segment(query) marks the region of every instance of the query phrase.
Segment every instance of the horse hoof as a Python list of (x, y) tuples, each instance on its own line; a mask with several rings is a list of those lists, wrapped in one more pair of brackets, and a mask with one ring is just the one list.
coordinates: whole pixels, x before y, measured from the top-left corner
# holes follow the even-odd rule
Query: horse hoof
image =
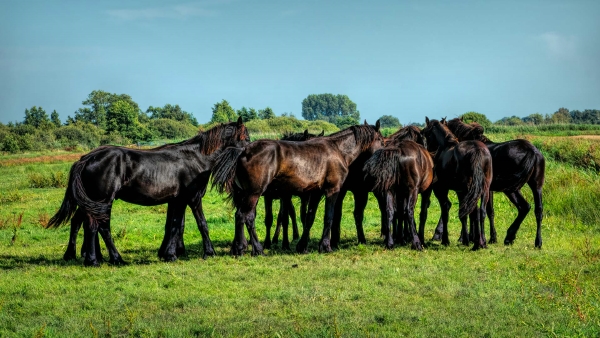
[(504, 245), (512, 245), (514, 241), (514, 240), (505, 239), (504, 241)]
[(540, 249), (542, 248), (542, 241), (540, 238), (539, 242), (537, 239), (535, 242), (535, 248)]
[(65, 253), (63, 257), (64, 260), (67, 261), (73, 260), (76, 259), (76, 255), (73, 253)]
[(114, 260), (113, 259), (109, 260), (109, 264), (117, 266), (125, 266), (129, 264), (123, 260), (123, 259), (119, 257), (118, 259)]
[(84, 266), (89, 267), (100, 267), (100, 265), (98, 261), (96, 260), (92, 261), (88, 260), (84, 260)]
[(165, 262), (173, 262), (177, 260), (177, 256), (173, 254), (167, 254), (161, 259)]
[(287, 244), (282, 244), (282, 250), (290, 251), (291, 249), (289, 243)]
[(215, 256), (215, 253), (213, 249), (211, 248), (212, 249), (204, 250), (203, 257), (203, 259), (206, 259), (207, 257), (211, 257)]
[(488, 242), (489, 244), (493, 244), (497, 243), (497, 239), (495, 237), (491, 237)]
[(441, 234), (436, 232), (432, 238), (432, 241), (440, 241), (442, 240), (442, 236)]
[[(271, 242), (269, 241), (264, 241), (263, 247), (266, 249), (270, 249), (271, 247)], [(272, 243), (276, 243), (275, 241)]]
[(323, 244), (319, 246), (319, 252), (322, 253), (329, 253), (333, 252), (333, 251), (330, 245), (323, 245)]

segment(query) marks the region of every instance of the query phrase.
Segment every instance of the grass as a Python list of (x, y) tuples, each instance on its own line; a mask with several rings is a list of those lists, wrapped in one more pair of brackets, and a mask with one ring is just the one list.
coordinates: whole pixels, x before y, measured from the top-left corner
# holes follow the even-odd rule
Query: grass
[[(82, 267), (81, 261), (64, 262), (62, 258), (69, 232), (68, 226), (48, 231), (42, 225), (59, 208), (65, 188), (30, 188), (29, 175), (69, 171), (71, 160), (61, 162), (45, 161), (0, 167), (0, 197), (18, 193), (19, 198), (1, 198), (0, 214), (0, 337), (129, 336), (152, 337), (202, 336), (324, 336), (339, 337), (362, 336), (596, 336), (600, 335), (600, 217), (597, 210), (599, 177), (595, 172), (549, 160), (544, 195), (543, 250), (534, 250), (535, 220), (532, 212), (525, 220), (513, 246), (493, 244), (486, 250), (474, 252), (454, 242), (448, 248), (428, 241), (424, 252), (414, 252), (405, 247), (385, 251), (379, 236), (379, 212), (372, 197), (365, 214), (366, 245), (356, 245), (352, 215), (352, 195), (347, 196), (344, 211), (341, 249), (331, 254), (318, 254), (317, 245), (321, 230), (322, 206), (313, 229), (309, 255), (298, 255), (275, 248), (262, 257), (231, 258), (228, 246), (233, 237), (233, 210), (220, 195), (210, 191), (204, 199), (204, 207), (217, 256), (206, 260), (202, 259), (201, 237), (190, 212), (186, 214), (187, 224), (185, 235), (188, 256), (173, 263), (161, 263), (156, 256), (164, 231), (165, 206), (143, 207), (117, 201), (113, 206), (112, 231), (118, 249), (130, 265), (119, 268), (105, 264), (96, 269)], [(517, 212), (503, 195), (496, 194), (496, 222), (500, 241)], [(454, 196), (450, 222), (451, 239), (458, 238), (457, 202)], [(429, 237), (439, 216), (439, 208), (434, 198), (427, 227)], [(259, 237), (264, 237), (262, 201), (257, 218)], [(530, 190), (523, 188), (524, 197), (532, 202)]]

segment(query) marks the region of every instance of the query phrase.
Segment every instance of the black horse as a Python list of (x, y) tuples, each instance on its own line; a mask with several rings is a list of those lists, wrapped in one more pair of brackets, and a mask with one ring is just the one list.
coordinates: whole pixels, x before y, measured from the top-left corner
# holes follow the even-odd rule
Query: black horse
[(102, 235), (106, 243), (112, 263), (124, 263), (110, 236), (110, 216), (113, 200), (119, 199), (136, 204), (148, 206), (168, 203), (165, 237), (159, 250), (159, 257), (169, 261), (175, 260), (177, 256), (185, 254), (183, 243), (183, 230), (185, 210), (187, 206), (191, 208), (202, 236), (205, 256), (214, 255), (214, 250), (209, 237), (207, 224), (202, 209), (202, 201), (208, 182), (215, 155), (227, 146), (245, 146), (249, 140), (249, 134), (240, 117), (237, 122), (219, 125), (188, 140), (148, 150), (138, 150), (112, 146), (101, 147), (83, 156), (71, 168), (68, 185), (60, 210), (49, 220), (48, 227), (56, 227), (72, 217), (70, 242), (64, 257), (70, 259), (75, 257), (75, 239), (80, 226), (84, 223), (84, 242), (82, 250), (85, 265), (98, 265), (98, 245), (97, 232)]
[(411, 242), (413, 249), (422, 250), (422, 240), (424, 224), (420, 224), (420, 237), (417, 233), (414, 218), (414, 209), (419, 193), (427, 192), (431, 194), (429, 187), (434, 178), (433, 167), (433, 161), (429, 153), (422, 144), (403, 138), (411, 138), (410, 134), (415, 131), (420, 136), (419, 131), (415, 127), (409, 126), (398, 132), (386, 144), (384, 148), (376, 151), (365, 163), (364, 170), (367, 182), (371, 185), (377, 199), (381, 213), (382, 227), (382, 234), (384, 238), (384, 245), (388, 248), (393, 248), (394, 240), (390, 233), (390, 225), (399, 220), (403, 225), (407, 236), (403, 235), (402, 226), (394, 226), (394, 237), (401, 242)]
[[(489, 198), (489, 189), (492, 179), (492, 160), (488, 148), (481, 141), (467, 141), (459, 142), (449, 130), (446, 125), (437, 120), (430, 120), (426, 117), (426, 127), (421, 131), (427, 141), (428, 151), (435, 152), (434, 161), (434, 169), (437, 180), (433, 185), (433, 191), (440, 203), (441, 208), (443, 228), (442, 233), (442, 244), (449, 245), (447, 225), (448, 221), (448, 214), (451, 204), (447, 196), (450, 189), (456, 191), (459, 201), (459, 215), (462, 225), (462, 236), (463, 244), (469, 245), (466, 221), (468, 215), (474, 223), (473, 239), (474, 243), (473, 250), (486, 247), (483, 225), (485, 217), (485, 206)], [(478, 200), (481, 200), (481, 206), (477, 206)]]
[(303, 225), (303, 232), (296, 248), (297, 252), (303, 253), (307, 251), (310, 230), (313, 224), (317, 208), (321, 198), (325, 195), (325, 216), (323, 233), (319, 246), (319, 252), (331, 252), (330, 236), (334, 207), (340, 190), (348, 175), (349, 167), (359, 156), (366, 152), (371, 153), (382, 147), (383, 139), (379, 131), (379, 120), (375, 126), (366, 125), (354, 126), (328, 136), (316, 138), (303, 142), (261, 140), (253, 142), (244, 148), (229, 148), (220, 155), (213, 169), (213, 185), (220, 191), (227, 191), (231, 196), (236, 209), (235, 220), (235, 238), (232, 245), (232, 255), (242, 255), (246, 246), (243, 227), (245, 223), (251, 238), (253, 255), (262, 254), (262, 247), (258, 240), (254, 225), (256, 204), (260, 196), (264, 194), (282, 197), (295, 195), (307, 198), (308, 208)]
[[(264, 248), (270, 249), (272, 243), (274, 244), (278, 243), (279, 234), (283, 226), (283, 232), (282, 249), (290, 250), (290, 243), (288, 233), (289, 219), (291, 219), (293, 231), (293, 240), (299, 239), (299, 234), (296, 217), (296, 212), (292, 201), (291, 196), (280, 199), (280, 208), (277, 219), (276, 228), (271, 242), (270, 230), (273, 222), (273, 212), (272, 208), (273, 200), (271, 196), (265, 195), (264, 197), (265, 213), (265, 222), (266, 232), (264, 244)], [(301, 133), (288, 133), (284, 134), (281, 140), (288, 141), (293, 141), (300, 142), (324, 135), (324, 130), (319, 134), (310, 134), (307, 129)], [(302, 201), (302, 208), (305, 209), (306, 201)]]
[[(459, 117), (448, 121), (447, 126), (460, 141), (467, 140), (477, 140), (486, 144), (492, 157), (493, 165), (493, 179), (490, 187), (491, 191), (503, 192), (516, 207), (518, 211), (518, 215), (508, 229), (504, 242), (507, 245), (512, 244), (523, 220), (531, 209), (530, 205), (521, 194), (520, 189), (526, 184), (531, 188), (534, 200), (537, 229), (534, 246), (540, 249), (542, 245), (541, 226), (543, 210), (542, 199), (542, 189), (545, 178), (545, 159), (539, 150), (527, 140), (517, 139), (500, 143), (494, 143), (483, 134), (483, 127), (477, 123), (466, 124)], [(487, 213), (490, 223), (490, 242), (496, 242), (496, 233), (494, 221), (493, 194), (491, 194), (487, 206)], [(437, 227), (435, 235), (441, 234), (441, 228)]]

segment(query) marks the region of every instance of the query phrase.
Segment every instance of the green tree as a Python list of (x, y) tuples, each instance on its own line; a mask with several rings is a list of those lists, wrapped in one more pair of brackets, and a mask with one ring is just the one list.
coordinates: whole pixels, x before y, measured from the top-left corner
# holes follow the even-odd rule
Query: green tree
[(273, 108), (267, 107), (266, 108), (258, 111), (258, 117), (263, 120), (271, 119), (277, 116), (275, 114), (272, 109)]
[(163, 107), (155, 107), (151, 106), (147, 109), (146, 113), (150, 119), (169, 119), (185, 123), (191, 124), (197, 127), (198, 123), (197, 120), (192, 114), (182, 110), (180, 106), (176, 105), (167, 104)]
[(466, 113), (461, 116), (463, 122), (467, 123), (476, 122), (478, 123), (485, 129), (489, 128), (492, 124), (492, 123), (484, 114), (476, 112), (471, 111)]
[(235, 111), (226, 100), (223, 99), (222, 101), (215, 104), (212, 109), (212, 115), (210, 123), (226, 123), (237, 120), (238, 117)]
[(559, 124), (567, 124), (571, 122), (571, 115), (568, 109), (563, 107), (562, 107), (552, 115), (550, 119), (552, 123)]
[(350, 100), (347, 95), (335, 95), (327, 93), (328, 94), (312, 94), (307, 96), (302, 102), (302, 116), (307, 120), (324, 120), (333, 123), (340, 121), (340, 123), (345, 123), (349, 120), (338, 118), (343, 118), (348, 117), (354, 120), (354, 124), (358, 124), (360, 119), (360, 114), (355, 103)]
[(537, 113), (533, 114), (528, 115), (530, 116), (525, 117), (522, 119), (524, 123), (536, 125), (540, 125), (544, 123), (544, 118), (541, 114)]
[(106, 115), (106, 132), (111, 133), (116, 132), (136, 142), (144, 139), (144, 131), (141, 124), (139, 122), (138, 113), (134, 107), (127, 101), (121, 100), (122, 101), (117, 101), (111, 104)]
[(382, 128), (392, 128), (399, 127), (402, 125), (401, 124), (398, 118), (390, 115), (384, 115), (379, 118), (379, 120)]
[(241, 109), (237, 111), (238, 116), (242, 118), (243, 122), (247, 122), (256, 119), (258, 119), (258, 115), (256, 110), (254, 108), (250, 108), (242, 107)]
[(49, 118), (45, 110), (41, 107), (34, 106), (30, 109), (25, 109), (25, 118), (23, 123), (26, 125), (32, 126), (36, 128), (47, 128), (51, 123)]
[(505, 117), (500, 120), (497, 121), (496, 124), (503, 125), (514, 126), (519, 125), (523, 125), (524, 123), (522, 119), (519, 117), (514, 115), (510, 117)]
[(106, 129), (107, 117), (107, 113), (113, 104), (119, 101), (127, 102), (138, 116), (138, 122), (142, 112), (139, 108), (138, 104), (132, 100), (130, 96), (126, 94), (113, 94), (100, 90), (94, 90), (89, 94), (87, 99), (81, 102), (83, 105), (90, 106), (78, 109), (75, 113), (75, 120), (85, 122), (91, 123), (103, 129)]
[(58, 114), (55, 109), (53, 111), (50, 116), (50, 119), (52, 123), (53, 123), (55, 127), (59, 127), (61, 126), (61, 122)]

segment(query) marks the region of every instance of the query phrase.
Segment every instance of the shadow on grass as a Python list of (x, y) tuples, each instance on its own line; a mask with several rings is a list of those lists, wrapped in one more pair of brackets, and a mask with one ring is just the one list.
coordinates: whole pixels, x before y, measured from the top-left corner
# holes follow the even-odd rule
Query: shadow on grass
[(0, 270), (9, 270), (26, 268), (29, 266), (35, 266), (56, 265), (65, 266), (78, 265), (82, 265), (82, 262), (80, 260), (76, 260), (66, 261), (61, 258), (42, 256), (38, 256), (32, 257), (28, 256), (6, 255), (0, 255)]

